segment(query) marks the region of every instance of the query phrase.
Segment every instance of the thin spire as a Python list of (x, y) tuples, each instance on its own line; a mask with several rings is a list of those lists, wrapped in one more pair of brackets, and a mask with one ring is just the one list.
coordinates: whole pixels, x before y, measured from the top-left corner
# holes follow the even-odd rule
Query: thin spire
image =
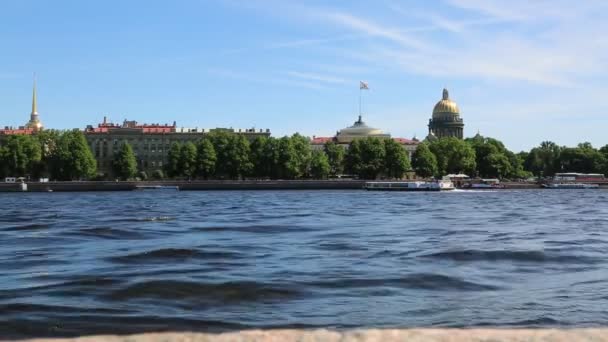
[(33, 85), (32, 106), (32, 113), (30, 114), (36, 115), (38, 114), (37, 109), (37, 102), (36, 83), (36, 75), (34, 72)]
[(446, 87), (445, 89), (444, 87), (443, 92), (443, 100), (448, 100), (449, 98), (449, 93)]

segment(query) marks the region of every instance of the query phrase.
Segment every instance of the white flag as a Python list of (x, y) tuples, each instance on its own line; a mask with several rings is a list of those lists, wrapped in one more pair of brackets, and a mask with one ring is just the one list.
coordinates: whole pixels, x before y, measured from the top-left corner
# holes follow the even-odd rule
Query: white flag
[(360, 82), (360, 90), (369, 90), (369, 87), (367, 82), (361, 81)]

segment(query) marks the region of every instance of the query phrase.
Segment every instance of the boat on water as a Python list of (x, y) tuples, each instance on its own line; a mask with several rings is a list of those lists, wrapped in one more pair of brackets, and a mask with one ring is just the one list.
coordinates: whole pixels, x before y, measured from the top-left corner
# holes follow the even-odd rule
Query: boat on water
[(159, 190), (166, 190), (179, 191), (179, 186), (174, 186), (156, 185), (137, 185), (134, 190), (136, 191), (140, 191)]
[(443, 180), (439, 181), (433, 181), (429, 182), (425, 181), (374, 181), (366, 182), (364, 186), (365, 189), (371, 191), (445, 191), (454, 190), (454, 186), (452, 182), (448, 180)]
[(483, 190), (504, 189), (506, 189), (505, 188), (504, 184), (500, 184), (500, 181), (497, 179), (477, 179), (465, 184), (462, 188), (464, 189)]
[(575, 183), (553, 183), (549, 184), (543, 184), (543, 187), (549, 189), (599, 189), (599, 185), (597, 184)]

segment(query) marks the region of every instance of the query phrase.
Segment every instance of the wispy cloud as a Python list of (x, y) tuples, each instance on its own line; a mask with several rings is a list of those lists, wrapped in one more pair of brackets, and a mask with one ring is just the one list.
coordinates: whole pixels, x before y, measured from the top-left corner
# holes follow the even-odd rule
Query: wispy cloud
[(331, 76), (312, 73), (301, 72), (295, 71), (287, 71), (286, 74), (293, 77), (306, 80), (325, 83), (336, 84), (341, 84), (354, 83), (353, 81), (349, 81), (345, 79)]
[(325, 90), (329, 87), (318, 82), (314, 82), (298, 80), (295, 80), (291, 78), (278, 77), (274, 76), (270, 77), (265, 76), (265, 77), (258, 76), (250, 73), (246, 73), (222, 68), (210, 68), (205, 71), (211, 75), (225, 79), (230, 79), (243, 81), (248, 83), (263, 84), (267, 84), (292, 87), (305, 88), (315, 90)]

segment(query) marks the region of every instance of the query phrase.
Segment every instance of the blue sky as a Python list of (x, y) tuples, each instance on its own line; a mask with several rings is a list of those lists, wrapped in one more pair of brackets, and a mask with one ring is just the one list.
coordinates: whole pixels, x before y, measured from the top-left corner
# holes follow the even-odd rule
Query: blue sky
[(79, 128), (100, 122), (105, 114), (116, 123), (126, 118), (143, 122), (176, 123), (186, 127), (269, 128), (277, 136), (299, 132), (306, 135), (329, 136), (354, 121), (358, 113), (358, 80), (368, 81), (371, 89), (364, 94), (364, 121), (397, 137), (425, 137), (433, 105), (440, 99), (442, 88), (448, 86), (452, 98), (459, 104), (465, 123), (465, 135), (472, 136), (477, 132), (503, 140), (513, 150), (528, 149), (547, 139), (565, 146), (588, 140), (597, 146), (608, 144), (607, 76), (608, 72), (608, 1), (535, 0), (337, 1), (303, 0), (194, 0), (158, 1), (0, 0), (0, 126), (25, 124), (30, 110), (32, 73), (38, 74), (39, 113), (48, 128)]

